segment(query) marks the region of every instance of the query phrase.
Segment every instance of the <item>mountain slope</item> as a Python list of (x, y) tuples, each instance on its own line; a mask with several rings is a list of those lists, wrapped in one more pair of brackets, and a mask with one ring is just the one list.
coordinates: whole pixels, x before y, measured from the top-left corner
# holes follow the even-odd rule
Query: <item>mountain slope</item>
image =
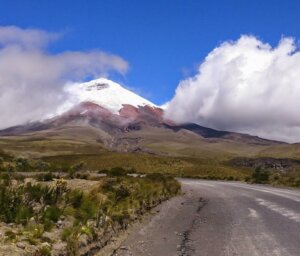
[[(206, 157), (221, 155), (252, 155), (267, 150), (269, 146), (281, 145), (281, 143), (262, 139), (258, 137), (226, 131), (220, 131), (200, 126), (196, 124), (177, 124), (164, 118), (164, 111), (149, 101), (124, 88), (118, 84), (102, 78), (85, 83), (69, 86), (70, 100), (60, 107), (60, 111), (65, 110), (60, 114), (56, 115), (49, 119), (37, 122), (10, 128), (0, 131), (0, 136), (5, 139), (14, 138), (29, 138), (34, 141), (38, 138), (48, 139), (57, 138), (74, 142), (84, 143), (86, 149), (90, 145), (116, 151), (129, 152), (143, 152), (166, 155)], [(76, 152), (75, 148), (72, 152)]]
[(164, 110), (154, 104), (110, 81), (105, 79), (98, 79), (88, 83), (80, 84), (78, 91), (71, 93), (70, 100), (60, 108), (62, 112), (48, 119), (13, 127), (0, 131), (0, 155), (22, 156), (34, 159), (40, 159), (63, 166), (83, 162), (92, 170), (98, 170), (121, 166), (129, 169), (134, 168), (143, 172), (165, 172), (180, 176), (219, 177), (223, 178), (234, 177), (244, 178), (249, 174), (249, 170), (230, 165), (230, 160), (240, 157), (244, 159), (259, 157), (297, 158), (300, 154), (300, 146), (267, 140), (255, 136), (225, 131), (220, 131), (194, 124), (177, 124), (164, 118)]

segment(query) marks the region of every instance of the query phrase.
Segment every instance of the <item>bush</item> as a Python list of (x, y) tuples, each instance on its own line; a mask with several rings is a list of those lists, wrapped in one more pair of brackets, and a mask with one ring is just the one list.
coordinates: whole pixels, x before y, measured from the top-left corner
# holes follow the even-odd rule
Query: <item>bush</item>
[[(85, 234), (95, 239), (97, 233), (94, 226), (106, 228), (116, 225), (126, 228), (130, 220), (135, 219), (137, 214), (141, 214), (146, 210), (154, 206), (159, 202), (172, 196), (177, 194), (180, 190), (180, 184), (173, 178), (164, 176), (160, 174), (152, 174), (144, 178), (140, 177), (123, 176), (126, 171), (122, 168), (114, 168), (109, 171), (114, 177), (104, 177), (98, 188), (88, 193), (78, 190), (71, 190), (67, 188), (66, 182), (62, 179), (57, 180), (54, 186), (45, 186), (41, 184), (33, 184), (29, 183), (16, 186), (5, 185), (3, 181), (0, 184), (0, 220), (9, 223), (20, 223), (25, 226), (25, 230), (24, 234), (30, 244), (36, 245), (40, 245), (43, 240), (43, 231), (49, 231), (61, 217), (62, 215), (66, 216), (68, 226), (69, 221), (73, 221), (73, 226), (64, 229), (61, 233), (61, 239), (67, 243), (67, 251), (65, 255), (78, 255), (78, 239), (81, 234)], [(49, 255), (51, 248), (40, 248), (37, 255)], [(48, 173), (40, 177), (41, 180), (48, 180), (47, 175), (52, 179), (52, 173)], [(35, 223), (27, 222), (34, 216)], [(10, 180), (10, 176), (1, 175)], [(13, 240), (14, 234), (10, 234)], [(89, 220), (96, 221), (90, 223)]]
[(17, 234), (11, 230), (6, 230), (8, 231), (5, 231), (6, 240), (11, 241), (16, 240), (17, 236)]
[(76, 164), (71, 167), (68, 171), (68, 177), (72, 179), (75, 178), (75, 174), (83, 169), (84, 165), (84, 163), (82, 162), (77, 164)]
[(44, 246), (38, 250), (37, 255), (44, 256), (51, 256), (51, 248), (48, 246)]
[(269, 182), (269, 179), (270, 175), (268, 171), (262, 169), (261, 167), (257, 167), (253, 173), (252, 176), (252, 180), (255, 184), (256, 183), (264, 184)]
[(114, 212), (112, 215), (112, 220), (116, 222), (122, 226), (124, 226), (125, 223), (126, 225), (126, 219), (127, 221), (130, 217), (129, 214), (125, 211), (123, 212)]
[(70, 237), (67, 241), (67, 248), (66, 246), (67, 251), (67, 255), (70, 256), (78, 256), (79, 254), (78, 250), (79, 252), (78, 236), (76, 235), (74, 235)]
[(55, 177), (55, 175), (53, 173), (49, 172), (45, 174), (40, 174), (36, 176), (38, 177), (36, 177), (38, 181), (53, 181)]
[(116, 187), (114, 192), (115, 194), (115, 201), (118, 202), (123, 200), (129, 196), (131, 194), (129, 188), (121, 184), (122, 185), (120, 185)]
[(42, 212), (43, 216), (39, 216), (45, 221), (48, 220), (56, 222), (62, 213), (62, 212), (59, 208), (60, 204), (65, 204), (65, 200), (66, 196), (69, 192), (64, 183), (62, 182), (58, 182), (55, 187), (43, 186), (39, 184), (33, 185), (30, 183), (16, 187), (14, 187), (4, 184), (0, 184), (0, 221), (8, 223), (20, 223), (25, 225), (31, 217), (32, 217), (36, 214), (42, 214), (39, 210), (34, 213), (34, 206), (39, 206), (38, 209), (43, 209), (45, 206), (46, 211)]
[(15, 161), (15, 166), (17, 170), (18, 171), (23, 172), (30, 171), (31, 167), (28, 160), (24, 158), (20, 157), (18, 158), (16, 158)]
[[(51, 231), (54, 226), (54, 225), (53, 221), (52, 221), (48, 219), (45, 219), (43, 220), (44, 230), (48, 232)], [(48, 240), (47, 242), (49, 242)]]
[(250, 182), (251, 181), (251, 177), (247, 176), (248, 177), (245, 177), (244, 181), (246, 182)]
[(43, 219), (44, 221), (46, 220), (50, 220), (54, 222), (57, 222), (59, 219), (62, 213), (62, 212), (58, 207), (54, 206), (51, 206), (47, 207), (43, 215)]
[(83, 192), (78, 190), (72, 190), (67, 196), (67, 204), (71, 205), (72, 207), (76, 209), (80, 207), (82, 203), (83, 199)]
[(78, 179), (84, 179), (88, 180), (90, 177), (90, 175), (86, 173), (76, 173), (75, 177)]
[(11, 164), (7, 164), (4, 168), (4, 166), (1, 167), (3, 168), (1, 168), (3, 172), (12, 173), (15, 171), (15, 167)]
[(35, 169), (39, 171), (46, 172), (44, 171), (49, 171), (50, 169), (50, 164), (48, 164), (48, 163), (41, 160), (40, 160), (36, 162), (34, 166)]
[(62, 241), (67, 241), (70, 236), (73, 235), (74, 231), (75, 231), (74, 228), (67, 228), (63, 229), (63, 230), (61, 234), (61, 237)]
[(82, 162), (79, 163), (74, 165), (70, 168), (72, 169), (76, 172), (81, 171), (83, 168), (85, 164)]
[(32, 185), (31, 183), (27, 183), (25, 187), (24, 188), (24, 193), (26, 193), (27, 198), (31, 201), (40, 202), (44, 201), (42, 202), (46, 205), (50, 205), (55, 204), (56, 200), (55, 188), (47, 187), (49, 186), (43, 186), (40, 184)]
[(5, 186), (10, 186), (12, 181), (12, 179), (11, 174), (7, 173), (4, 173), (0, 175), (1, 184)]
[(98, 201), (90, 195), (86, 195), (84, 194), (79, 208), (78, 208), (76, 213), (75, 214), (75, 218), (81, 222), (82, 223), (86, 223), (89, 219), (93, 219), (96, 215), (98, 210)]
[(162, 182), (166, 181), (166, 176), (160, 173), (150, 173), (152, 174), (147, 174), (146, 177), (147, 178), (153, 181), (159, 181), (157, 182), (161, 181), (159, 182), (164, 181)]
[(72, 227), (70, 228), (66, 228), (62, 231), (61, 238), (63, 241), (67, 242), (67, 255), (72, 256), (77, 256), (78, 254), (78, 240), (79, 228), (77, 227)]
[(6, 185), (1, 184), (0, 187), (0, 220), (4, 222), (9, 223), (16, 222), (17, 218), (18, 215), (19, 217), (19, 211), (23, 211), (23, 207), (22, 188), (18, 189), (14, 189)]
[(66, 196), (66, 201), (68, 206), (69, 206), (67, 210), (70, 214), (71, 212), (77, 220), (77, 222), (85, 223), (87, 220), (92, 219), (96, 216), (98, 209), (99, 205), (99, 201), (96, 194), (94, 193), (86, 194), (81, 191), (77, 190), (71, 190)]
[(125, 176), (128, 174), (128, 171), (121, 167), (114, 167), (107, 171), (107, 175), (110, 176), (116, 177)]
[(25, 176), (21, 174), (13, 174), (13, 178), (18, 181), (22, 183), (25, 181)]
[(19, 207), (16, 214), (15, 221), (17, 223), (19, 223), (25, 225), (33, 215), (33, 211), (32, 208), (31, 208), (23, 205)]
[(41, 238), (44, 232), (44, 228), (43, 225), (39, 224), (28, 224), (25, 229), (28, 233), (30, 238), (37, 239)]

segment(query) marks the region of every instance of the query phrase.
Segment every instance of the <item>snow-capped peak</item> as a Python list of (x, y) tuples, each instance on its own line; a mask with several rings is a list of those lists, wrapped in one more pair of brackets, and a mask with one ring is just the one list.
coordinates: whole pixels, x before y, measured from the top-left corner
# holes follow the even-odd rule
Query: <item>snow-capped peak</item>
[(123, 87), (119, 84), (105, 78), (100, 78), (98, 79), (83, 83), (75, 83), (67, 85), (65, 89), (66, 93), (69, 95), (68, 100), (64, 105), (59, 108), (58, 112), (61, 113), (66, 111), (75, 105), (82, 102), (91, 102), (99, 105), (107, 109), (116, 114), (118, 114), (120, 109), (124, 106), (122, 105), (127, 104), (131, 105), (135, 107), (148, 105), (156, 108), (156, 105), (131, 91)]

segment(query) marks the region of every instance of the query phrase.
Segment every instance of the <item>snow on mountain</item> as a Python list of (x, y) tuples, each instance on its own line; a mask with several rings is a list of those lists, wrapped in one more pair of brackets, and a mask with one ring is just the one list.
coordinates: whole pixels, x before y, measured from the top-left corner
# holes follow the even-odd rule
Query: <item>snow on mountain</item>
[(70, 84), (66, 86), (65, 91), (68, 95), (68, 99), (65, 104), (58, 109), (57, 115), (67, 111), (74, 106), (83, 102), (91, 102), (103, 107), (109, 110), (114, 114), (118, 114), (123, 107), (123, 105), (131, 105), (135, 107), (142, 106), (146, 106), (157, 107), (156, 105), (131, 91), (123, 87), (119, 84), (107, 79), (103, 78), (98, 79), (83, 83), (78, 83)]

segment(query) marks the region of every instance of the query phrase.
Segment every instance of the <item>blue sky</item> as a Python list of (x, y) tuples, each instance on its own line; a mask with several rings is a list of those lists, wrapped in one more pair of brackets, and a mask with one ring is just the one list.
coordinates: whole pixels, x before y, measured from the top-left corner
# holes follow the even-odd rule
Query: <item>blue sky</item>
[(195, 69), (210, 51), (224, 41), (238, 39), (241, 34), (251, 34), (272, 45), (276, 45), (282, 36), (289, 36), (300, 39), (300, 1), (259, 0), (245, 1), (232, 0), (216, 1), (176, 0), (144, 1), (128, 0), (68, 1), (12, 0), (6, 1), (2, 0), (0, 11), (0, 26), (13, 25), (24, 28), (36, 28), (54, 32), (64, 32), (64, 37), (50, 47), (49, 51), (58, 52), (69, 50), (81, 50), (98, 49), (119, 55), (130, 63), (130, 69), (125, 77), (116, 77), (114, 78), (133, 88), (154, 102), (160, 104), (171, 99), (180, 80), (195, 73)]

